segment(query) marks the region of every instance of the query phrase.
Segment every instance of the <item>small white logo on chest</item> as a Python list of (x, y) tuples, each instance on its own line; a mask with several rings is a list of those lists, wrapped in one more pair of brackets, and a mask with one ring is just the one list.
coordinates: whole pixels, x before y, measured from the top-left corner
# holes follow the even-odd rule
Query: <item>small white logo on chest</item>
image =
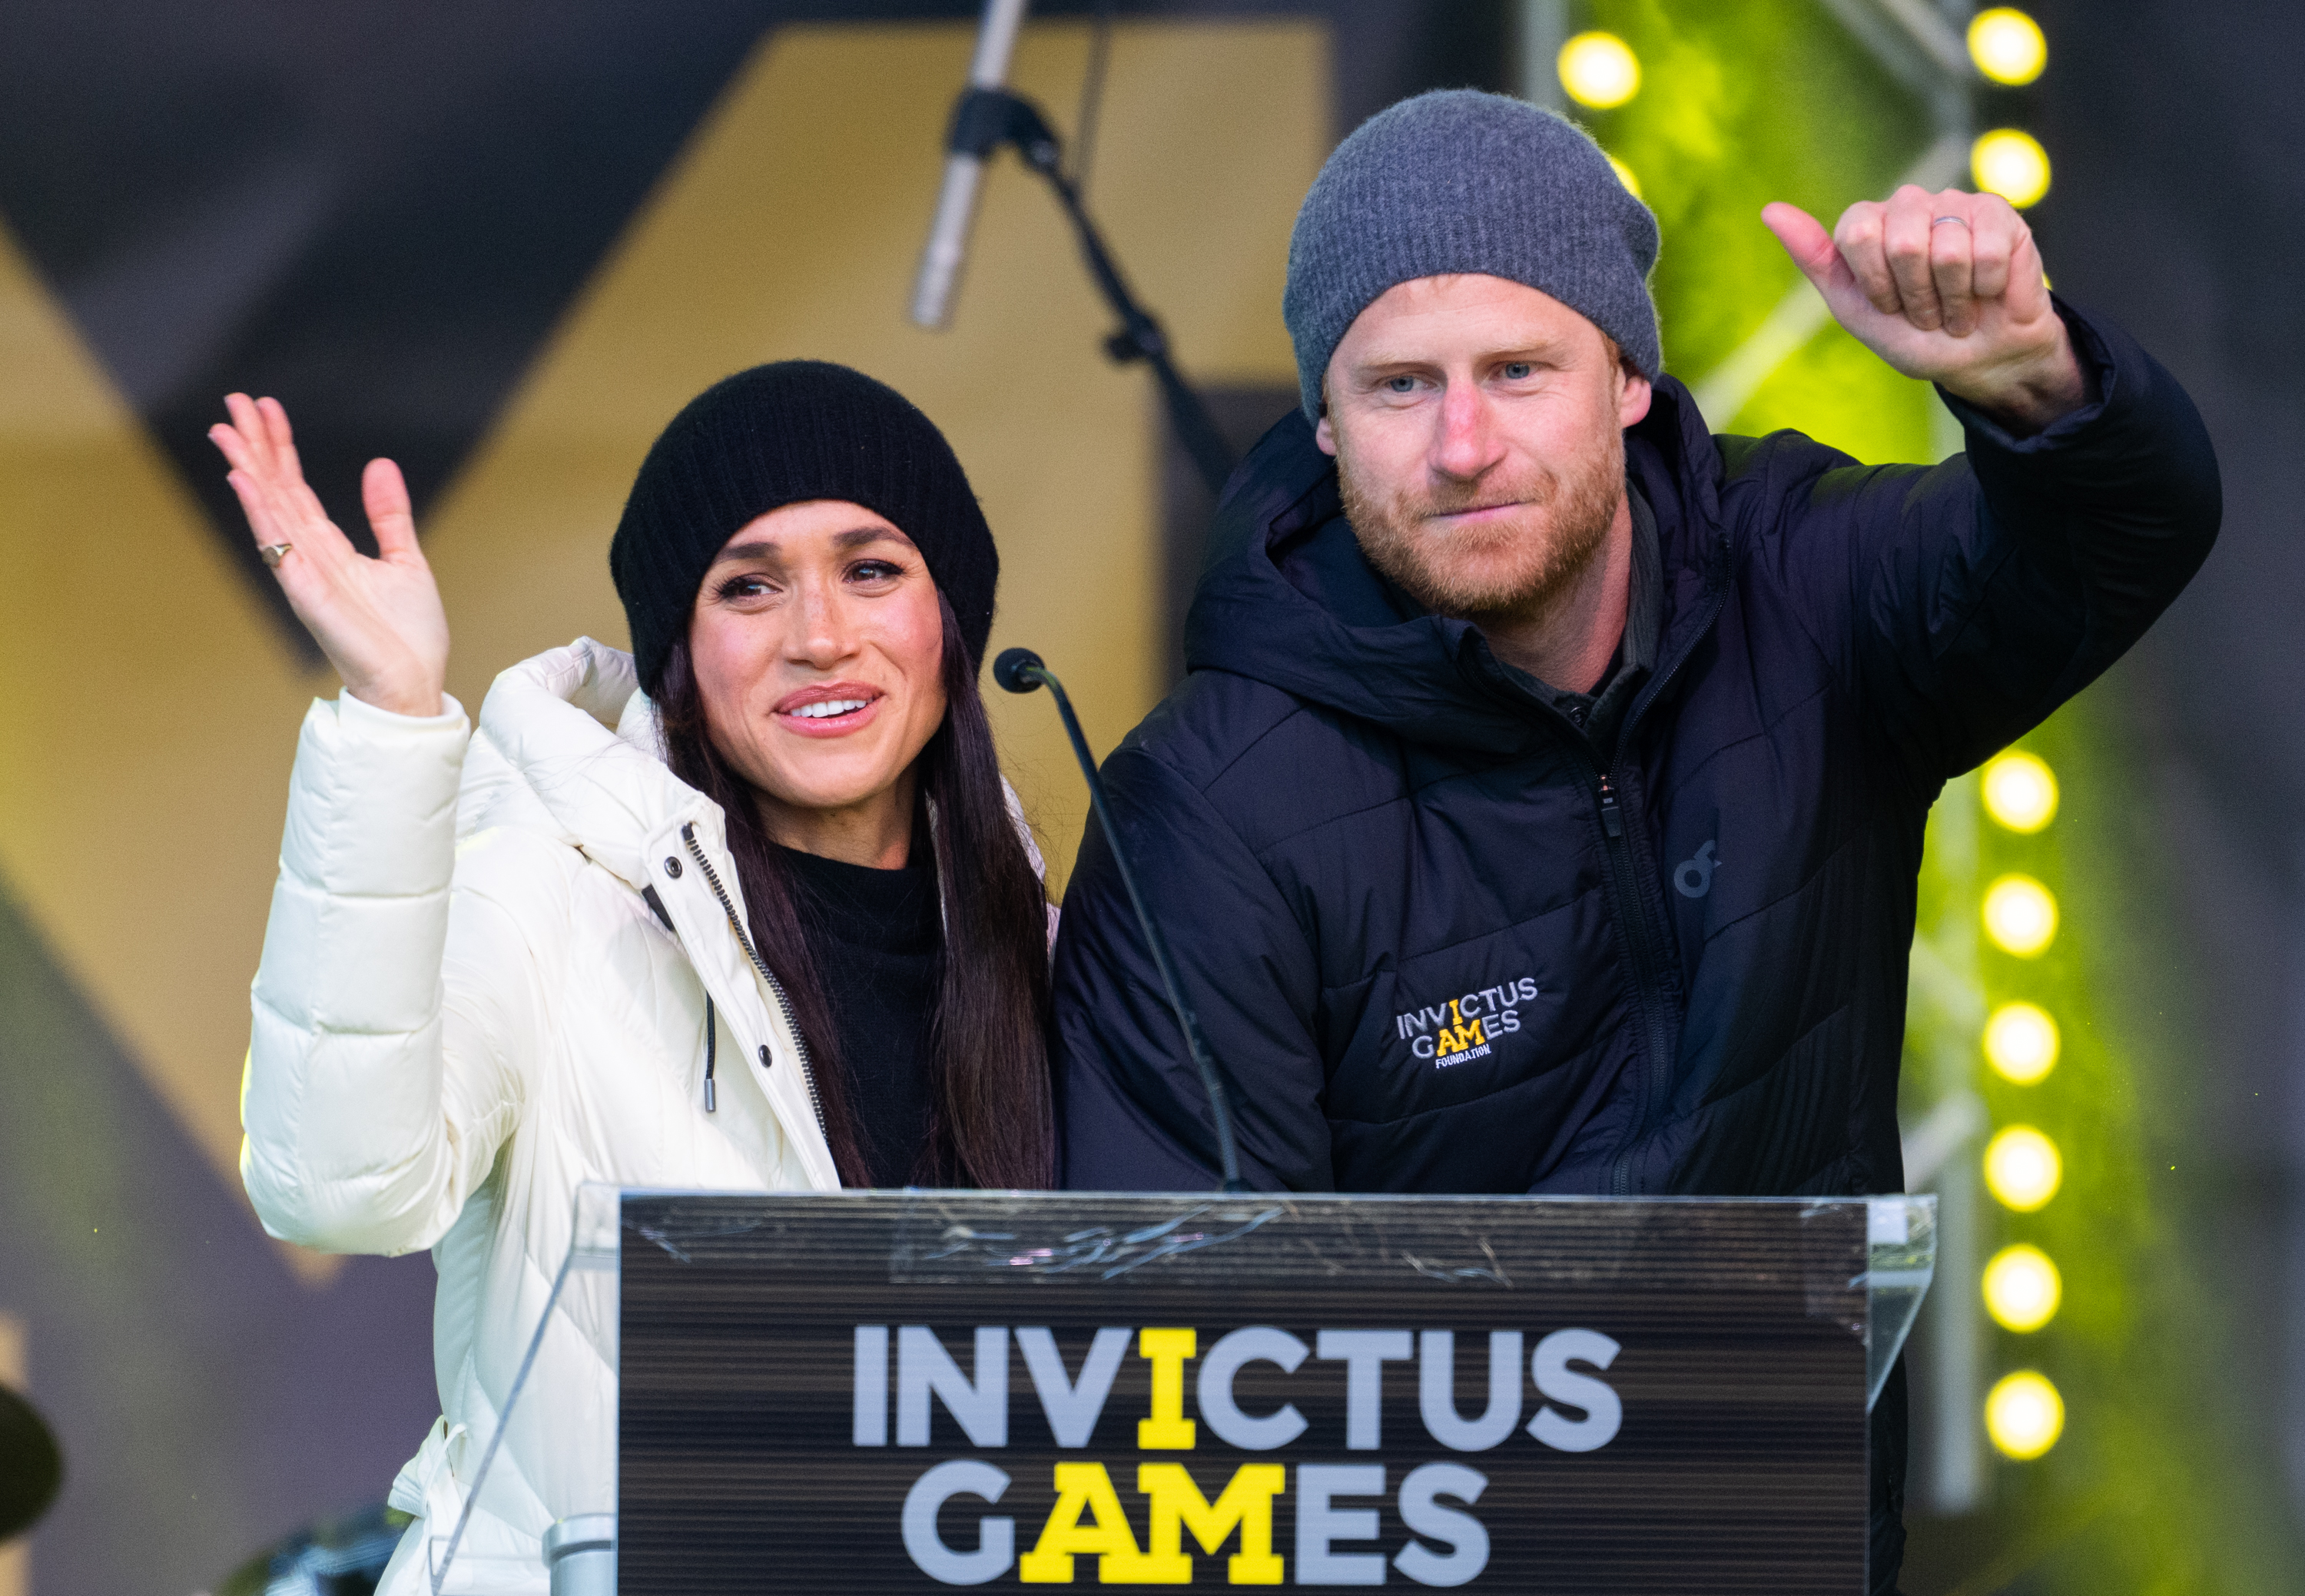
[(1533, 977), (1524, 977), (1396, 1015), (1396, 1038), (1408, 1040), (1413, 1056), (1433, 1061), (1438, 1069), (1489, 1056), (1501, 1039), (1521, 1029), (1518, 1004), (1534, 1001), (1541, 991)]

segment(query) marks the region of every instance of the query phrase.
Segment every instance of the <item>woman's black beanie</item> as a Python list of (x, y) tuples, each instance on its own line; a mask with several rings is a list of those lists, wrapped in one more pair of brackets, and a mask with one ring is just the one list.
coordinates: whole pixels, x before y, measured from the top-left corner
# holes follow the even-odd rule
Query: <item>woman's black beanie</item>
[(992, 620), (999, 563), (991, 533), (953, 449), (924, 414), (889, 387), (850, 368), (821, 361), (786, 361), (753, 367), (717, 383), (682, 409), (651, 447), (634, 482), (609, 551), (612, 577), (627, 616), (642, 689), (655, 697), (674, 643), (685, 636), (703, 576), (731, 536), (759, 516), (787, 504), (819, 499), (853, 501), (886, 517), (913, 541), (957, 619), (973, 665), (981, 665)]

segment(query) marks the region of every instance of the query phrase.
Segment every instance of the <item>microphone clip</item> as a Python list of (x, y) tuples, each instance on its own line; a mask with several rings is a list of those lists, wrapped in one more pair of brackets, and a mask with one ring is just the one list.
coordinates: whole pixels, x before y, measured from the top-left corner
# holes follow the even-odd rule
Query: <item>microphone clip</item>
[(952, 273), (957, 269), (958, 245), (953, 243), (942, 279), (934, 271), (948, 205), (973, 205), (974, 173), (1004, 145), (1016, 147), (1027, 166), (1047, 182), (1070, 221), (1092, 277), (1121, 325), (1101, 341), (1105, 354), (1118, 364), (1145, 361), (1158, 380), (1178, 438), (1212, 497), (1220, 498), (1237, 463), (1231, 447), (1202, 400), (1175, 368), (1166, 331), (1156, 318), (1135, 300), (1087, 209), (1076, 181), (1065, 168), (1062, 142), (1037, 106), (1007, 90), (973, 81), (956, 100), (947, 138), (948, 183), (914, 311), (914, 320), (923, 326), (942, 326)]
[(965, 89), (956, 102), (947, 140), (947, 153), (986, 159), (1005, 145), (1013, 145), (1029, 166), (1044, 174), (1057, 173), (1061, 164), (1061, 144), (1039, 108), (1030, 101), (1004, 90), (973, 86)]

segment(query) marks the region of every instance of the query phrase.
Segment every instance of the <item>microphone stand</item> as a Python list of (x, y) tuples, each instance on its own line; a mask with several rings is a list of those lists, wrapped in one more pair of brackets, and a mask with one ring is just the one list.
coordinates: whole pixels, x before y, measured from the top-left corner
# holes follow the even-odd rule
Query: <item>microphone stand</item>
[(1221, 1192), (1239, 1194), (1248, 1190), (1240, 1177), (1235, 1131), (1228, 1097), (1195, 1013), (1187, 1001), (1170, 952), (1145, 903), (1127, 858), (1096, 765), (1064, 688), (1036, 654), (1024, 648), (1010, 648), (996, 659), (993, 674), (997, 683), (1010, 693), (1025, 694), (1044, 684), (1051, 693), (1088, 785), (1093, 809), (1106, 833), (1119, 875), (1158, 968), (1167, 996), (1184, 1035), (1187, 1048), (1211, 1105), (1221, 1170)]
[(1033, 103), (1003, 90), (970, 87), (957, 102), (947, 151), (985, 158), (1005, 144), (1016, 147), (1027, 166), (1047, 180), (1073, 226), (1093, 277), (1122, 325), (1103, 341), (1107, 355), (1119, 364), (1141, 359), (1151, 365), (1161, 389), (1173, 427), (1212, 496), (1220, 497), (1238, 461), (1201, 399), (1178, 373), (1170, 359), (1166, 334), (1158, 320), (1133, 297), (1071, 178), (1063, 170), (1060, 141)]

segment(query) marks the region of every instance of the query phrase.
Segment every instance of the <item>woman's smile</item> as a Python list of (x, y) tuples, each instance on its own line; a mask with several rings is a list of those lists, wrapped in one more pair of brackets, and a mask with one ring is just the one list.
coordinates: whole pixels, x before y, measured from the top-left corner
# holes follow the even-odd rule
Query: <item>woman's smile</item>
[(886, 696), (883, 691), (858, 682), (846, 680), (807, 687), (787, 695), (775, 704), (772, 713), (781, 729), (804, 737), (821, 738), (846, 736), (872, 723)]

